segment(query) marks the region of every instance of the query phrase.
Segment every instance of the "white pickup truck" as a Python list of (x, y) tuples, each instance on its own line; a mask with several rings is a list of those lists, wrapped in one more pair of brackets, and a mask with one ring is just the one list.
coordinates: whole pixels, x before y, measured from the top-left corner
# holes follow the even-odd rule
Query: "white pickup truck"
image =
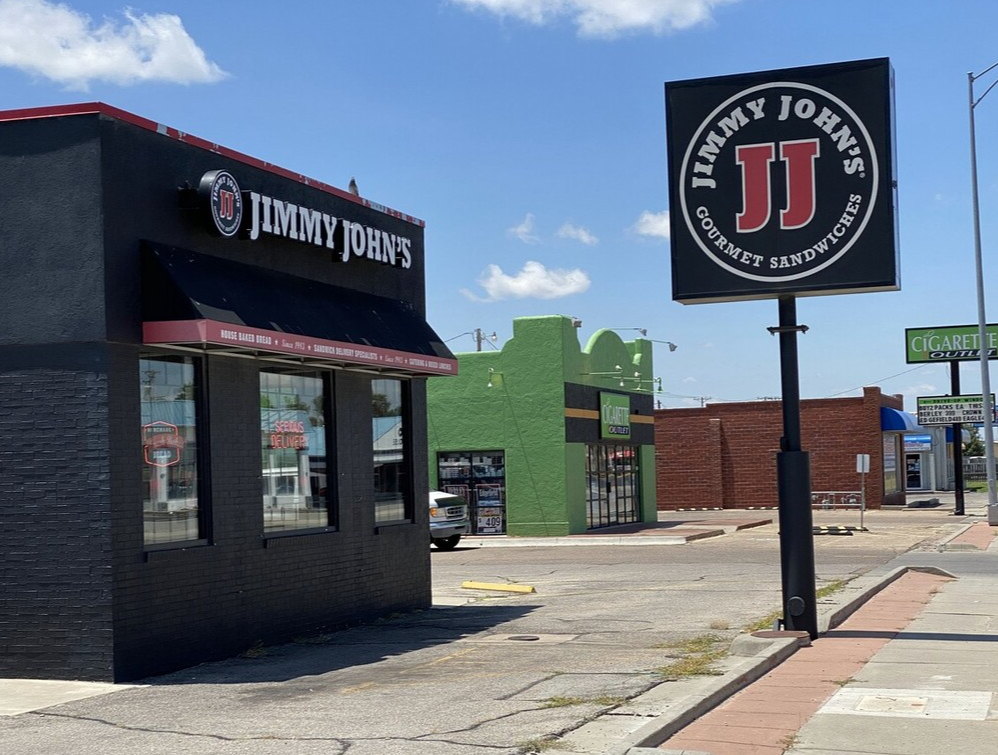
[(471, 532), (471, 528), (467, 503), (461, 497), (440, 491), (429, 491), (429, 520), (431, 543), (441, 550), (451, 550), (457, 546), (462, 536)]

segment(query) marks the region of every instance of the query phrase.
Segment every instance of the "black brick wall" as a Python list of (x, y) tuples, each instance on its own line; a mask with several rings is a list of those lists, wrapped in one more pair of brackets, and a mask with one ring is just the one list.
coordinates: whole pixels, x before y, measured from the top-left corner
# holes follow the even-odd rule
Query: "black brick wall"
[[(0, 258), (8, 283), (33, 295), (0, 301), (0, 485), (0, 523), (6, 542), (0, 557), (0, 676), (129, 680), (239, 653), (257, 643), (275, 643), (400, 611), (426, 607), (431, 602), (426, 490), (425, 380), (413, 380), (411, 450), (416, 498), (414, 523), (375, 528), (374, 511), (370, 373), (332, 372), (331, 487), (336, 491), (337, 527), (326, 532), (263, 538), (258, 373), (261, 362), (219, 355), (203, 357), (207, 419), (202, 440), (207, 456), (199, 474), (210, 479), (205, 543), (148, 551), (143, 544), (139, 357), (141, 353), (139, 251), (143, 238), (402, 299), (423, 312), (422, 228), (405, 224), (414, 241), (414, 267), (407, 271), (359, 262), (339, 268), (307, 246), (280, 240), (257, 244), (213, 238), (176, 207), (176, 187), (214, 167), (238, 170), (241, 179), (275, 195), (305, 202), (316, 190), (133, 126), (94, 115), (0, 124), (0, 172), (18, 178), (0, 198)], [(54, 183), (74, 190), (60, 194), (64, 213), (52, 218), (29, 210), (41, 192), (52, 192)], [(358, 220), (384, 219), (364, 207)]]
[(113, 665), (111, 564), (112, 536), (107, 420), (108, 392), (107, 377), (96, 372), (46, 368), (22, 370), (11, 367), (20, 359), (0, 352), (0, 395), (5, 409), (0, 414), (0, 523), (4, 536), (3, 556), (0, 560), (0, 677), (110, 678)]

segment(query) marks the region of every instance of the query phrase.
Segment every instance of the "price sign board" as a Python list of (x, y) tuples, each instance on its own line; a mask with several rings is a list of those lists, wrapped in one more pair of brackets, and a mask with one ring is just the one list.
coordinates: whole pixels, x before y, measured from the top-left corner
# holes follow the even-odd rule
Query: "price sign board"
[[(918, 423), (923, 426), (938, 425), (947, 425), (959, 423), (972, 424), (985, 422), (983, 394), (976, 395), (917, 397), (917, 409)], [(991, 407), (995, 406), (994, 394), (991, 394)]]

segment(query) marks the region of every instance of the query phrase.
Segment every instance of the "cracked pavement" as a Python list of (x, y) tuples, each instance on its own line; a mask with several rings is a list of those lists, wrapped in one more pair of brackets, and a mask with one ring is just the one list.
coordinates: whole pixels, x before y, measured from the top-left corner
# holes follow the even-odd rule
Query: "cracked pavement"
[[(748, 624), (774, 611), (780, 600), (778, 531), (775, 524), (677, 546), (472, 548), (433, 552), (434, 596), (442, 606), (301, 641), (143, 681), (136, 687), (0, 719), (0, 752), (18, 755), (135, 755), (269, 755), (273, 753), (377, 755), (453, 755), (524, 752), (543, 738), (571, 731), (620, 703), (667, 681), (655, 671), (676, 656), (665, 645), (710, 632), (731, 640)], [(816, 537), (816, 569), (820, 585), (864, 573), (913, 548), (924, 547), (959, 528), (963, 519), (941, 510), (866, 512), (867, 534)], [(464, 580), (501, 581), (533, 585), (537, 593), (509, 595), (460, 589)], [(852, 524), (839, 512), (815, 512), (815, 524)]]

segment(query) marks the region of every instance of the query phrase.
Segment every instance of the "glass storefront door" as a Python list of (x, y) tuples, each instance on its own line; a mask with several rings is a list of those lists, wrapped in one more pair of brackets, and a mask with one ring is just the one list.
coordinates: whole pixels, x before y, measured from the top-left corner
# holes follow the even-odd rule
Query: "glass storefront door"
[(473, 534), (506, 534), (505, 468), (503, 451), (469, 451), (443, 453), (438, 454), (438, 478), (440, 490), (459, 496), (469, 503)]
[(922, 455), (919, 453), (908, 453), (905, 455), (906, 463), (906, 489), (911, 490), (920, 490), (924, 488), (923, 482), (922, 463)]
[(587, 446), (586, 469), (587, 497), (587, 528), (593, 529), (638, 521), (640, 508), (640, 473), (636, 446), (592, 444)]

